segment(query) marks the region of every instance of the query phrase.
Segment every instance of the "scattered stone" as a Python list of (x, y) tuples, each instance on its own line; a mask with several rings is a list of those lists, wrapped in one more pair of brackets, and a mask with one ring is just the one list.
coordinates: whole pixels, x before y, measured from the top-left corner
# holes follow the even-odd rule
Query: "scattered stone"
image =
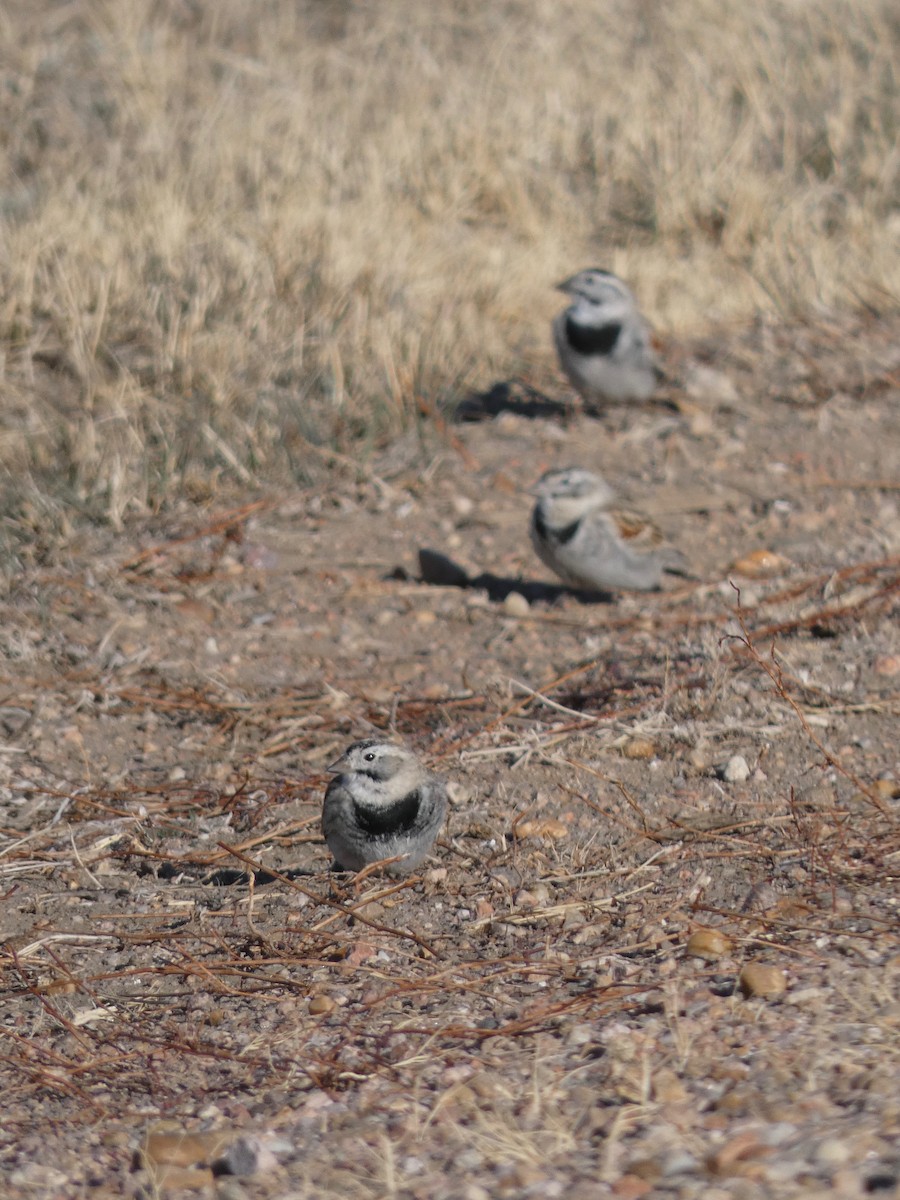
[(469, 802), (473, 799), (474, 795), (473, 789), (465, 784), (457, 780), (449, 779), (446, 783), (448, 798), (452, 806), (459, 806)]
[(311, 1015), (324, 1015), (334, 1010), (336, 1003), (331, 997), (325, 994), (318, 994), (311, 997), (308, 1006), (308, 1010)]
[(228, 1175), (245, 1177), (274, 1170), (279, 1163), (274, 1151), (289, 1152), (291, 1147), (286, 1141), (275, 1139), (272, 1134), (256, 1135), (251, 1134), (239, 1137), (210, 1165), (216, 1176)]
[(537, 882), (528, 889), (520, 889), (515, 895), (515, 904), (519, 907), (536, 908), (548, 905), (550, 901), (550, 892), (546, 884)]
[(521, 840), (532, 838), (537, 839), (562, 840), (568, 836), (569, 828), (566, 824), (556, 818), (541, 818), (527, 820), (520, 823), (515, 827), (516, 836)]
[(752, 579), (771, 577), (784, 572), (791, 564), (789, 559), (772, 551), (764, 549), (759, 549), (735, 560), (731, 567), (733, 572)]
[(872, 668), (875, 673), (887, 677), (893, 677), (900, 673), (900, 654), (891, 654), (887, 655), (881, 655), (876, 658), (872, 664)]
[(830, 1137), (819, 1143), (814, 1154), (814, 1160), (817, 1164), (830, 1170), (834, 1170), (848, 1163), (853, 1156), (853, 1151), (847, 1143), (837, 1138)]
[(783, 994), (787, 986), (785, 974), (782, 969), (771, 965), (757, 962), (750, 962), (743, 967), (739, 976), (739, 986), (745, 997), (771, 998)]
[(622, 753), (625, 758), (634, 760), (651, 759), (656, 755), (656, 746), (651, 740), (641, 737), (635, 737), (627, 740), (622, 747)]
[(729, 938), (719, 930), (711, 928), (701, 928), (694, 931), (688, 940), (686, 949), (688, 954), (709, 961), (714, 961), (730, 952), (732, 944)]
[(720, 764), (716, 767), (717, 777), (726, 782), (731, 783), (744, 782), (750, 777), (750, 768), (745, 758), (741, 755), (733, 755), (727, 762)]
[(527, 616), (530, 612), (530, 605), (527, 599), (520, 593), (516, 591), (511, 591), (505, 598), (502, 605), (508, 614), (516, 616)]

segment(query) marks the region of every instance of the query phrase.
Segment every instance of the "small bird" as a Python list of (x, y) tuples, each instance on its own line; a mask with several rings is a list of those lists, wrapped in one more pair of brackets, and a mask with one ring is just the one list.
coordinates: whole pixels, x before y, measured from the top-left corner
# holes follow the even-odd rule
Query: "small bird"
[(590, 267), (557, 284), (557, 289), (573, 298), (573, 302), (554, 319), (552, 327), (555, 345), (561, 367), (580, 396), (589, 403), (646, 401), (664, 378), (650, 343), (649, 326), (639, 311), (635, 297), (623, 281), (609, 271)]
[(660, 530), (643, 514), (614, 506), (614, 492), (600, 476), (583, 468), (570, 467), (546, 472), (531, 491), (538, 498), (532, 514), (531, 533), (532, 543), (540, 559), (568, 585), (583, 589), (609, 592), (624, 589), (650, 590), (660, 587), (663, 571), (686, 574), (687, 561), (681, 553), (665, 543)]
[(444, 821), (447, 807), (447, 791), (443, 780), (427, 771), (417, 757), (402, 746), (375, 738), (353, 742), (327, 770), (337, 774), (326, 789), (322, 817), (322, 830), (327, 844), (340, 868), (357, 871), (372, 863), (402, 855), (403, 859), (387, 868), (394, 874), (408, 874), (421, 864), (428, 853)]

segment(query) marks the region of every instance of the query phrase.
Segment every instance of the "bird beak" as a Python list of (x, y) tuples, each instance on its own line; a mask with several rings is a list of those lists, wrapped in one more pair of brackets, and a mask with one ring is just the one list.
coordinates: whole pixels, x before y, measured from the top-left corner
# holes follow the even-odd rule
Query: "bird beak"
[(554, 285), (555, 290), (557, 290), (566, 294), (570, 294), (572, 289), (573, 279), (575, 277), (568, 277), (568, 278)]
[(340, 773), (347, 765), (346, 758), (346, 754), (342, 754), (339, 758), (325, 768), (328, 773)]

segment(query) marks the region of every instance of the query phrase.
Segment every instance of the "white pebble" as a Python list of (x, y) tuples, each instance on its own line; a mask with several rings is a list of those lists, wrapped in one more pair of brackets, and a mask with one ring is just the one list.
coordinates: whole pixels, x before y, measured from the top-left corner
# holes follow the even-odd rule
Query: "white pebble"
[(745, 758), (741, 755), (734, 755), (723, 765), (717, 771), (721, 779), (730, 783), (744, 782), (750, 777), (750, 768)]
[(506, 597), (503, 602), (504, 607), (507, 612), (516, 616), (524, 616), (528, 614), (530, 610), (530, 606), (528, 600), (520, 593), (512, 590)]

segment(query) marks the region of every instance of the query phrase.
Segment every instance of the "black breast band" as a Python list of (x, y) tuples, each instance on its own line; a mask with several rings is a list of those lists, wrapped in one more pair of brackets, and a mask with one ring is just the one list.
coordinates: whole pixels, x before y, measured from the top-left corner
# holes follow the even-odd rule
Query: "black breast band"
[(417, 789), (389, 807), (372, 808), (354, 804), (357, 821), (361, 829), (372, 836), (384, 836), (409, 832), (415, 824), (420, 809), (421, 797)]
[(566, 336), (571, 347), (580, 354), (587, 356), (605, 356), (610, 354), (618, 341), (622, 328), (622, 323), (614, 322), (598, 327), (578, 324), (570, 316), (566, 321)]
[(546, 541), (552, 540), (564, 544), (568, 543), (576, 534), (580, 525), (580, 518), (565, 527), (551, 529), (547, 525), (538, 507), (535, 511), (534, 518), (535, 529), (540, 537)]

